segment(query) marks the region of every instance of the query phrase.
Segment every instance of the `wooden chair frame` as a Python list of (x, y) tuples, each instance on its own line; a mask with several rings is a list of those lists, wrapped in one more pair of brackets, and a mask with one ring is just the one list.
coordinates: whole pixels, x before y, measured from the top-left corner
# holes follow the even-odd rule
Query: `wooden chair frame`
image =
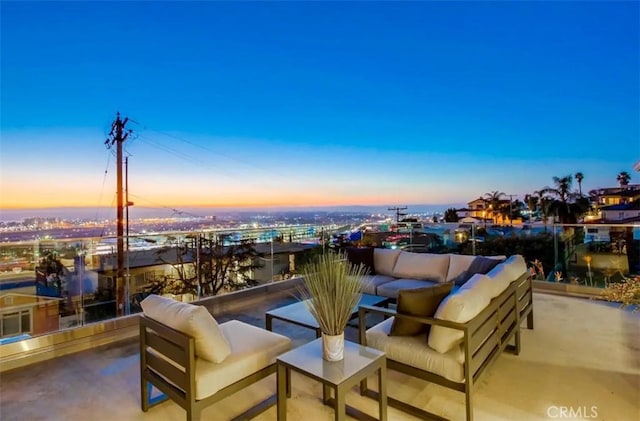
[[(144, 412), (156, 405), (170, 399), (186, 410), (186, 421), (194, 421), (199, 419), (201, 410), (276, 372), (276, 362), (220, 390), (207, 398), (200, 400), (195, 400), (195, 342), (194, 338), (147, 317), (140, 315), (140, 369), (141, 391), (141, 407)], [(276, 403), (276, 396), (274, 395), (236, 416), (233, 420), (246, 420), (256, 416)], [(154, 386), (165, 395), (153, 399), (150, 397), (150, 385)]]

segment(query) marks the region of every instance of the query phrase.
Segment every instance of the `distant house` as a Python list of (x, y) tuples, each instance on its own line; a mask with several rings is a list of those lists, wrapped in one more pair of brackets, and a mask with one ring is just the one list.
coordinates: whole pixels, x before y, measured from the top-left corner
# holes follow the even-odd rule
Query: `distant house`
[(0, 293), (0, 336), (2, 338), (27, 334), (30, 335), (36, 335), (52, 331), (59, 330), (59, 305), (62, 300), (61, 298), (48, 297), (10, 292)]
[[(167, 278), (179, 279), (178, 267), (182, 265), (193, 270), (194, 256), (190, 253), (178, 255), (178, 249), (174, 247), (166, 247), (156, 249), (131, 251), (129, 258), (129, 271), (131, 282), (131, 294), (141, 292), (155, 281), (159, 281)], [(295, 270), (295, 255), (314, 246), (313, 245), (293, 242), (274, 242), (272, 243), (255, 243), (255, 249), (258, 254), (257, 261), (259, 267), (246, 275), (260, 283), (266, 283), (276, 280), (281, 280)], [(117, 265), (117, 256), (113, 253), (96, 256), (94, 263), (99, 276), (99, 288), (107, 290), (113, 290), (115, 285), (115, 276)]]
[(640, 198), (631, 203), (623, 203), (600, 207), (601, 217), (601, 223), (623, 223), (640, 222)]
[(637, 204), (640, 200), (640, 184), (634, 184), (621, 187), (602, 188), (591, 191), (593, 211), (585, 217), (585, 222), (594, 223), (618, 223), (633, 222), (637, 215)]
[[(456, 212), (460, 219), (469, 218), (473, 218), (483, 223), (498, 224), (522, 223), (520, 219), (511, 221), (508, 217), (503, 215), (500, 213), (493, 210), (490, 203), (484, 198), (480, 197), (469, 202), (467, 208), (457, 209)], [(510, 201), (508, 200), (499, 200), (499, 207), (509, 207)]]
[(617, 187), (596, 189), (597, 202), (596, 204), (599, 208), (603, 206), (631, 203), (640, 199), (640, 184), (635, 184), (622, 187)]

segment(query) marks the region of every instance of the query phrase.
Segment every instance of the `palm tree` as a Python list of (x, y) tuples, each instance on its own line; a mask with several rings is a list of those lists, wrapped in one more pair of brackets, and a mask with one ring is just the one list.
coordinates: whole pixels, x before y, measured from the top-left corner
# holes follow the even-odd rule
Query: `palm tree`
[(566, 205), (571, 197), (572, 175), (568, 175), (563, 177), (558, 177), (554, 176), (553, 181), (555, 185), (555, 188), (550, 190), (550, 192), (555, 193), (558, 197), (561, 202)]
[(579, 172), (576, 172), (574, 176), (576, 181), (578, 184), (579, 191), (579, 195), (582, 196), (582, 191), (581, 187), (584, 177), (583, 173)]
[(535, 195), (538, 192), (534, 192), (534, 194), (526, 194), (524, 197), (525, 202), (527, 206), (531, 212), (529, 220), (531, 223), (533, 215), (536, 212), (539, 201), (539, 197)]
[(458, 217), (457, 210), (454, 208), (449, 208), (445, 211), (444, 216), (445, 223), (446, 222), (456, 222), (460, 219)]
[(553, 203), (553, 199), (550, 198), (546, 196), (542, 196), (540, 200), (540, 212), (542, 213), (543, 223), (544, 221), (545, 233), (547, 230), (547, 224), (550, 212), (551, 207)]
[(489, 193), (485, 193), (485, 201), (489, 204), (491, 209), (491, 213), (494, 224), (496, 223), (495, 217), (499, 210), (501, 202), (501, 198), (507, 195), (503, 192), (493, 191)]
[(542, 191), (545, 193), (549, 193), (557, 197), (557, 200), (552, 203), (551, 208), (554, 209), (561, 223), (567, 223), (568, 220), (575, 219), (571, 217), (570, 203), (576, 196), (576, 194), (571, 192), (572, 181), (573, 179), (571, 175), (567, 175), (563, 177), (558, 177), (554, 176), (553, 180), (555, 187), (545, 187)]
[(619, 182), (621, 188), (628, 185), (631, 178), (631, 176), (625, 171), (623, 171), (619, 173), (617, 177), (617, 181)]

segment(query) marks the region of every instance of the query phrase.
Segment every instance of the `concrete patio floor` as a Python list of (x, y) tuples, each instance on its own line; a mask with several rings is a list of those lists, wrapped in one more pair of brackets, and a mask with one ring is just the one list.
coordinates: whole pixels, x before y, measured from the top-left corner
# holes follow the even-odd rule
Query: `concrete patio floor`
[[(640, 314), (621, 309), (613, 304), (574, 298), (536, 293), (534, 297), (535, 330), (523, 330), (523, 349), (520, 355), (503, 354), (489, 371), (477, 390), (474, 403), (476, 420), (510, 420), (586, 419), (614, 421), (636, 421), (640, 419)], [(39, 363), (0, 374), (0, 418), (4, 421), (71, 420), (153, 420), (185, 420), (185, 412), (172, 402), (166, 402), (144, 413), (139, 408), (139, 358), (137, 341), (128, 340)], [(388, 389), (390, 395), (454, 420), (464, 420), (464, 398), (462, 394), (390, 371)], [(333, 420), (333, 410), (321, 404), (321, 384), (292, 373), (292, 397), (288, 402), (288, 419), (293, 420)], [(274, 375), (202, 411), (202, 420), (228, 420), (254, 403), (276, 392)], [(220, 322), (235, 318), (263, 327), (265, 311), (291, 302), (291, 298), (279, 298), (216, 317)], [(275, 321), (273, 329), (294, 339), (293, 345), (297, 346), (313, 339), (315, 334), (310, 330)], [(362, 396), (354, 388), (347, 397), (347, 403), (373, 416), (377, 415), (377, 403)], [(388, 420), (409, 420), (416, 419), (389, 407)], [(258, 421), (276, 420), (276, 408), (272, 407), (254, 419)], [(355, 340), (357, 331), (349, 327), (346, 333), (348, 339)]]

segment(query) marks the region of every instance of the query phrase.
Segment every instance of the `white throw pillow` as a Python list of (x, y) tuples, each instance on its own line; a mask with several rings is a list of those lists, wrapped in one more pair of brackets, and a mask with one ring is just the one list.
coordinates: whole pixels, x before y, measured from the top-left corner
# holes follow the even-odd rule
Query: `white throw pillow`
[(231, 353), (231, 347), (216, 321), (205, 307), (176, 301), (172, 299), (155, 295), (150, 295), (141, 302), (141, 306), (145, 315), (150, 318), (195, 338), (195, 351), (197, 356), (211, 362), (220, 363)]
[(401, 250), (397, 249), (392, 249), (374, 248), (374, 267), (376, 274), (381, 275), (393, 276), (393, 270)]
[[(479, 314), (489, 304), (490, 300), (486, 295), (478, 294), (474, 290), (460, 288), (460, 289), (446, 297), (440, 304), (434, 316), (435, 318), (449, 321), (463, 323), (467, 322)], [(433, 325), (429, 333), (428, 344), (431, 348), (441, 353), (445, 353), (449, 351), (463, 340), (464, 336), (463, 331), (441, 326)]]
[(399, 255), (393, 270), (393, 276), (397, 278), (428, 280), (434, 281), (442, 283), (446, 281), (450, 258), (449, 254), (417, 253), (402, 251)]

